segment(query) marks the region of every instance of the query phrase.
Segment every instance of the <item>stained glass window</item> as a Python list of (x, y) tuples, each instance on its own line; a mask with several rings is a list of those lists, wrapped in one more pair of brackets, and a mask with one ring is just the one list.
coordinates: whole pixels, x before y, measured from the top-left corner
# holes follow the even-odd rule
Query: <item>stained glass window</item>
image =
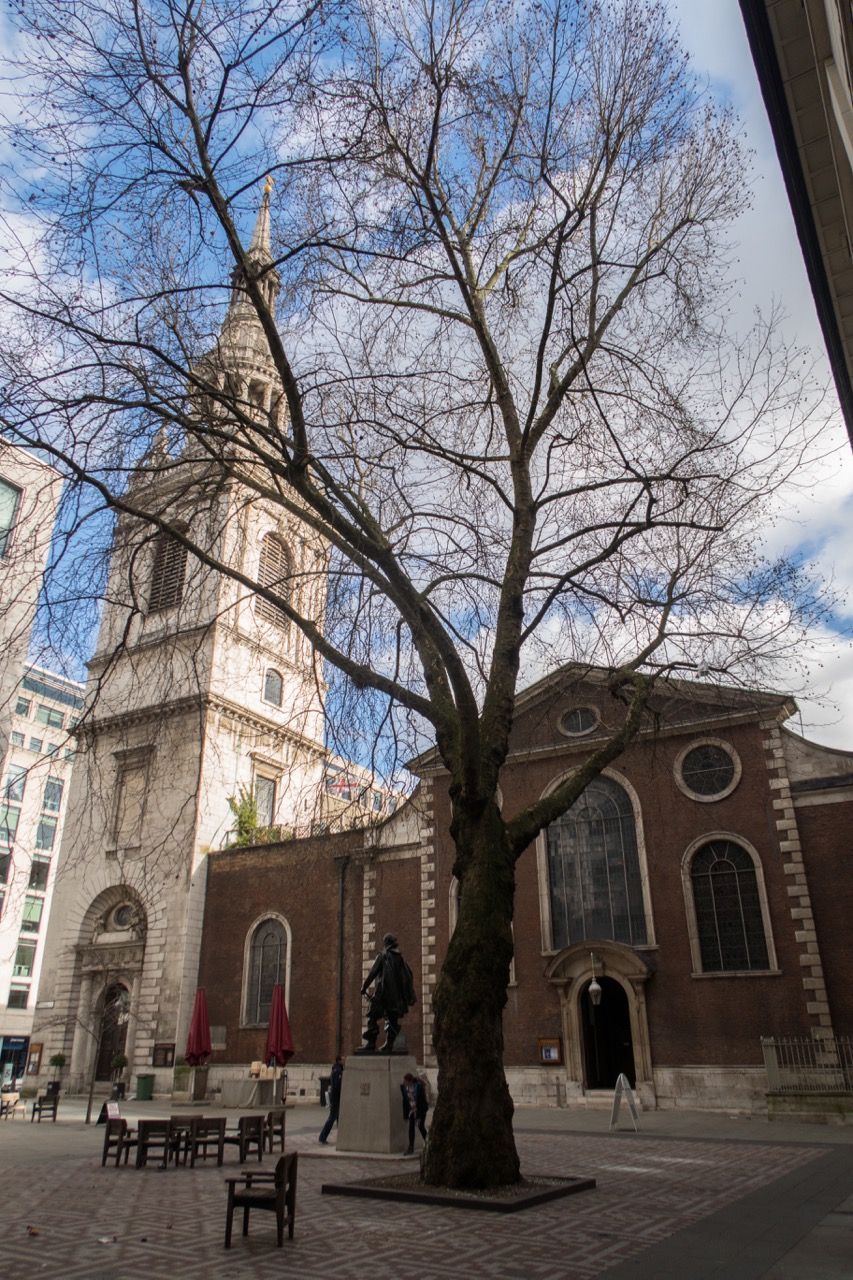
[(687, 787), (698, 795), (709, 798), (720, 794), (729, 788), (735, 776), (735, 766), (731, 755), (722, 746), (707, 743), (698, 746), (687, 753), (682, 761), (681, 770), (683, 780)]

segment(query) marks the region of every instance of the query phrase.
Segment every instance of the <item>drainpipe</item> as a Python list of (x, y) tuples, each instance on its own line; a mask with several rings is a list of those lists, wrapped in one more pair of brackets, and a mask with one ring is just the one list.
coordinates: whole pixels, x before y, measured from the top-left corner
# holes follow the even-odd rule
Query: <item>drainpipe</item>
[(337, 983), (335, 1052), (337, 1056), (342, 1054), (342, 1033), (343, 1011), (344, 925), (344, 895), (346, 870), (350, 859), (348, 854), (337, 859), (339, 866), (338, 938)]

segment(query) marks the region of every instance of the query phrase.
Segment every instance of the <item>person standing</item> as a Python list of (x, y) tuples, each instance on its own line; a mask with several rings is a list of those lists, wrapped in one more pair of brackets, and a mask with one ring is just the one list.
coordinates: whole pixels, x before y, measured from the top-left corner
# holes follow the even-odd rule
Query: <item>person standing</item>
[(428, 1108), (428, 1104), (423, 1084), (411, 1073), (405, 1073), (401, 1087), (404, 1119), (408, 1120), (408, 1147), (405, 1154), (410, 1155), (414, 1154), (414, 1146), (415, 1124), (419, 1129), (422, 1137), (426, 1142), (427, 1134), (425, 1119)]
[(322, 1129), (318, 1138), (319, 1143), (326, 1145), (332, 1127), (338, 1123), (343, 1072), (345, 1063), (343, 1057), (338, 1056), (332, 1066), (329, 1090), (329, 1115)]

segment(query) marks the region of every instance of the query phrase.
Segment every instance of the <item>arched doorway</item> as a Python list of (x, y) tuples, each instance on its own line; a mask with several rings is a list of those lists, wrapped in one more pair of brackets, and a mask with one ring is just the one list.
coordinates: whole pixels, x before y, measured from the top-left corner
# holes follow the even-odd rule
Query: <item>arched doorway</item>
[(100, 1034), (96, 1073), (96, 1081), (109, 1081), (112, 1076), (112, 1061), (115, 1055), (125, 1052), (129, 1015), (130, 995), (126, 987), (119, 982), (108, 987), (104, 994), (100, 1023)]
[(584, 1075), (585, 1087), (590, 1090), (614, 1088), (620, 1074), (625, 1074), (633, 1088), (636, 1084), (636, 1074), (629, 1002), (625, 991), (620, 982), (603, 975), (599, 980), (601, 988), (601, 1000), (598, 1006), (594, 1005), (589, 996), (589, 982), (585, 986), (580, 997), (580, 1019), (583, 1037)]

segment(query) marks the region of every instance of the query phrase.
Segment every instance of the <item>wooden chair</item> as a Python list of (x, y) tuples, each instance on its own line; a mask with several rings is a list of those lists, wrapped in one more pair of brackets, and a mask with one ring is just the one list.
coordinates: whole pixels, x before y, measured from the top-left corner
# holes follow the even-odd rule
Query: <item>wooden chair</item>
[(160, 1155), (160, 1163), (163, 1168), (167, 1165), (173, 1149), (173, 1139), (171, 1121), (158, 1119), (139, 1120), (138, 1126), (136, 1168), (146, 1167), (150, 1156)]
[(25, 1119), (25, 1104), (21, 1102), (20, 1094), (16, 1092), (8, 1092), (0, 1095), (0, 1118), (5, 1119), (15, 1115), (19, 1106), (21, 1106), (21, 1115)]
[(283, 1245), (284, 1225), (288, 1227), (288, 1237), (292, 1239), (294, 1233), (297, 1178), (297, 1152), (292, 1152), (279, 1158), (274, 1173), (249, 1172), (242, 1178), (226, 1179), (228, 1191), (225, 1237), (225, 1248), (231, 1248), (232, 1224), (235, 1209), (243, 1208), (243, 1236), (247, 1236), (250, 1210), (254, 1209), (275, 1212), (276, 1218), (278, 1248)]
[(264, 1146), (265, 1117), (261, 1115), (239, 1117), (236, 1133), (224, 1135), (224, 1143), (238, 1145), (240, 1162), (243, 1163), (247, 1158), (251, 1147), (256, 1147), (259, 1163), (262, 1159)]
[(31, 1124), (37, 1115), (39, 1123), (41, 1122), (42, 1114), (50, 1114), (54, 1123), (56, 1120), (59, 1097), (59, 1093), (53, 1093), (49, 1095), (45, 1094), (40, 1094), (32, 1103)]
[(219, 1166), (223, 1165), (226, 1122), (225, 1117), (218, 1118), (210, 1117), (197, 1117), (190, 1148), (190, 1166), (195, 1168), (196, 1158), (206, 1159), (210, 1155), (215, 1155)]
[(279, 1139), (281, 1152), (285, 1151), (285, 1135), (286, 1119), (285, 1106), (270, 1110), (265, 1120), (264, 1129), (264, 1137), (265, 1147), (271, 1154), (275, 1149), (275, 1141)]
[(171, 1138), (168, 1155), (168, 1160), (174, 1158), (176, 1166), (182, 1163), (185, 1167), (193, 1144), (195, 1132), (201, 1117), (184, 1115), (174, 1115), (170, 1116)]
[(138, 1139), (124, 1118), (107, 1119), (103, 1145), (102, 1166), (106, 1164), (108, 1158), (115, 1150), (115, 1164), (117, 1168), (120, 1164), (123, 1156), (125, 1165), (127, 1164), (130, 1150), (138, 1145)]

